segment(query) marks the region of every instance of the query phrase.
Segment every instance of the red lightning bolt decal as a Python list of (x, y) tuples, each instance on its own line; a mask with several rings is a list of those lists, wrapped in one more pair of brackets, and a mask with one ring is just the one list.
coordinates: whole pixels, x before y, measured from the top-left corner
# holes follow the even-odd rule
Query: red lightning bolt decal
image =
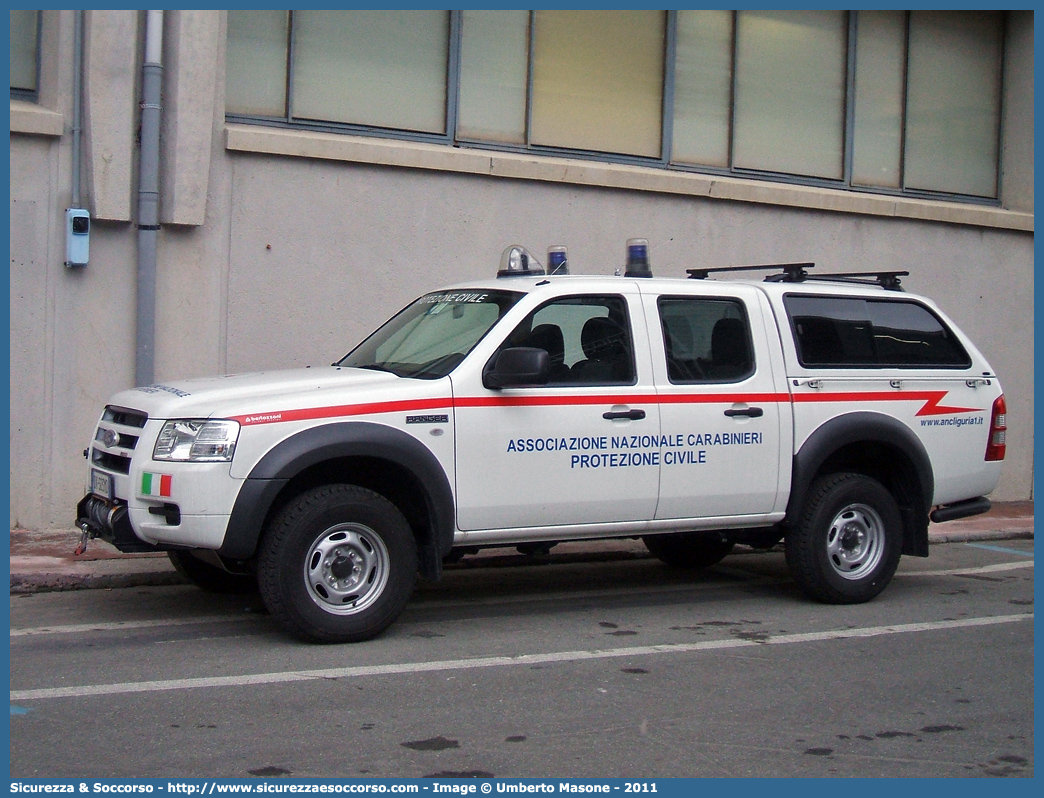
[(925, 403), (915, 415), (920, 416), (942, 415), (960, 413), (979, 412), (982, 408), (952, 407), (939, 404), (948, 393), (944, 391), (921, 392), (916, 398), (925, 398)]
[(843, 402), (924, 401), (922, 406), (914, 416), (930, 416), (976, 412), (981, 412), (981, 408), (953, 407), (940, 404), (949, 392), (943, 390), (939, 391), (883, 392), (818, 393), (797, 394), (792, 398), (796, 402)]

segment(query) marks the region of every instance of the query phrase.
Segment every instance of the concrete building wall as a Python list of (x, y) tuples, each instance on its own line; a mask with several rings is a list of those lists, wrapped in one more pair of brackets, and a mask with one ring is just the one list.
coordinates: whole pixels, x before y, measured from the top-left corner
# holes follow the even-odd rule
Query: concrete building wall
[[(519, 242), (539, 253), (550, 244), (567, 244), (574, 273), (608, 273), (622, 265), (626, 237), (648, 237), (654, 274), (679, 277), (690, 267), (811, 259), (824, 270), (909, 269), (908, 289), (931, 296), (970, 335), (1000, 374), (1009, 404), (1009, 452), (996, 499), (1031, 499), (1033, 467), (1033, 183), (1010, 177), (1032, 169), (1032, 70), (1010, 68), (1006, 99), (1004, 209), (890, 198), (546, 158), (510, 157), (440, 146), (288, 133), (226, 124), (224, 120), (224, 14), (208, 12), (167, 13), (161, 220), (157, 273), (156, 380), (331, 362), (345, 353), (369, 331), (424, 290), (493, 274), (504, 246)], [(36, 106), (12, 102), (11, 181), (11, 523), (28, 527), (68, 527), (84, 484), (82, 454), (107, 396), (134, 383), (136, 227), (129, 222), (94, 220), (89, 267), (65, 269), (62, 215), (69, 198), (73, 12), (46, 12), (43, 40), (58, 43)], [(1008, 60), (1017, 51), (1032, 59), (1032, 14), (1009, 34)], [(104, 47), (105, 28), (95, 18), (89, 27), (91, 47)], [(92, 212), (103, 198), (87, 181), (85, 200)], [(98, 154), (102, 144), (89, 131), (85, 151)], [(134, 50), (140, 71), (140, 23)], [(88, 157), (83, 173), (99, 167)]]
[(53, 376), (53, 255), (49, 245), (54, 233), (48, 228), (56, 222), (47, 201), (51, 196), (50, 177), (53, 172), (51, 146), (48, 140), (35, 139), (20, 143), (18, 159), (12, 157), (10, 211), (10, 313), (11, 419), (10, 436), (12, 480), (12, 524), (22, 519), (35, 520), (43, 518), (45, 502), (51, 497), (49, 444), (51, 440), (49, 420), (52, 408)]

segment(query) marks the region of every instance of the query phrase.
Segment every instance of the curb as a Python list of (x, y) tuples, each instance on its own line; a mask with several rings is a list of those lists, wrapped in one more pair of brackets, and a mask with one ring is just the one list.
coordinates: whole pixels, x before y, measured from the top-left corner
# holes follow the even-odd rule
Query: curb
[(930, 535), (929, 544), (968, 542), (985, 540), (1026, 539), (1032, 540), (1034, 536), (1034, 529), (1025, 529), (1021, 530), (992, 530), (945, 533), (937, 533)]
[(10, 595), (18, 595), (91, 589), (107, 589), (152, 586), (184, 585), (190, 583), (174, 571), (163, 571), (115, 574), (90, 574), (80, 575), (58, 574), (11, 574)]

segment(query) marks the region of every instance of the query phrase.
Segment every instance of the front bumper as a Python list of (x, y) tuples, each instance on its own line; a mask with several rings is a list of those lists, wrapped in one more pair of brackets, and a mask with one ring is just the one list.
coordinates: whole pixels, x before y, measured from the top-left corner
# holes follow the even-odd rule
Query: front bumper
[(118, 501), (109, 501), (89, 492), (77, 505), (77, 513), (76, 526), (82, 530), (86, 529), (92, 538), (99, 538), (109, 543), (123, 553), (155, 552), (167, 550), (171, 547), (149, 543), (140, 539), (133, 531), (126, 503)]

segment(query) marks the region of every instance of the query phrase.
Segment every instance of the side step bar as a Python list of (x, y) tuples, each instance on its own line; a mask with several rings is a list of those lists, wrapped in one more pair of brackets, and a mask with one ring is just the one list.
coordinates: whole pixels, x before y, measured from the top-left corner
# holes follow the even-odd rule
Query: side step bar
[(930, 513), (930, 520), (935, 523), (941, 523), (985, 513), (991, 509), (991, 502), (985, 497), (980, 497), (937, 508)]

